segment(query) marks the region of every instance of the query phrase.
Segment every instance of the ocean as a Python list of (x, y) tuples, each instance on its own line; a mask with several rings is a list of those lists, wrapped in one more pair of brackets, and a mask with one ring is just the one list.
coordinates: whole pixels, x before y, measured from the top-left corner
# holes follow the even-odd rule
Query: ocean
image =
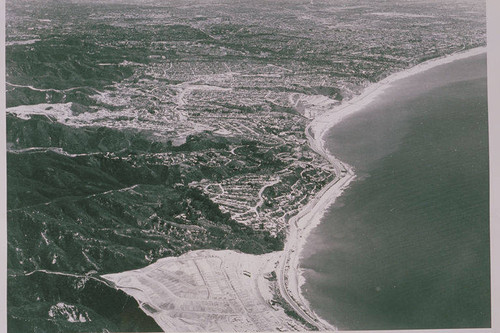
[(406, 329), (490, 327), (489, 178), (486, 55), (482, 54), (435, 67), (426, 71), (395, 82), (373, 102), (331, 129), (327, 136), (328, 149), (341, 160), (354, 167), (357, 178), (326, 212), (320, 225), (312, 231), (306, 242), (300, 263), (305, 273), (304, 295), (316, 313), (340, 329)]

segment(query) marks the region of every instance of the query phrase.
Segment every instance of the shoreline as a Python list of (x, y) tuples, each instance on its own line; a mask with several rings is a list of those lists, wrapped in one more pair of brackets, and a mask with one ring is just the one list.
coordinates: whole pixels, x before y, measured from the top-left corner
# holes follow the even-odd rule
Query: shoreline
[[(283, 250), (256, 256), (230, 250), (202, 250), (190, 251), (179, 257), (167, 257), (140, 269), (102, 276), (105, 280), (110, 281), (115, 277), (121, 281), (113, 286), (138, 300), (141, 309), (157, 323), (165, 331), (207, 331), (208, 327), (234, 331), (270, 331), (276, 328), (287, 331), (308, 327), (286, 312), (286, 306), (273, 304), (274, 295), (279, 293), (289, 309), (293, 309), (304, 321), (322, 331), (337, 331), (336, 327), (315, 313), (303, 295), (301, 287), (305, 282), (303, 270), (300, 266), (301, 255), (310, 232), (322, 222), (322, 218), (328, 209), (356, 177), (353, 167), (339, 160), (327, 150), (325, 138), (326, 134), (346, 117), (362, 109), (382, 93), (395, 81), (419, 73), (436, 66), (483, 53), (487, 50), (485, 46), (434, 59), (393, 74), (378, 82), (370, 85), (358, 96), (335, 107), (319, 115), (306, 126), (305, 132), (310, 148), (329, 161), (333, 167), (336, 177), (313, 196), (298, 213), (289, 219), (289, 226)], [(171, 274), (182, 274), (184, 279), (195, 279), (200, 281), (195, 289), (187, 292), (198, 293), (199, 286), (205, 286), (208, 293), (197, 295), (206, 301), (192, 303), (195, 298), (176, 295), (177, 289), (166, 285), (159, 289), (158, 276), (149, 274), (156, 267), (169, 262), (167, 271), (172, 268)], [(220, 313), (220, 309), (205, 302), (220, 302), (227, 298), (237, 303), (237, 308), (242, 308), (244, 312), (225, 313), (226, 316), (236, 316), (241, 319), (227, 326), (227, 318)], [(192, 311), (182, 312), (191, 307), (199, 313), (200, 308), (209, 311), (195, 320), (192, 316)], [(273, 270), (276, 274), (276, 284), (272, 285), (268, 276)], [(156, 290), (160, 290), (169, 296), (159, 299)], [(225, 281), (225, 287), (216, 286), (213, 281)], [(162, 303), (166, 298), (171, 300), (167, 308), (163, 308)], [(214, 292), (221, 295), (211, 300), (209, 295)], [(202, 265), (203, 271), (196, 269), (195, 261)], [(192, 262), (191, 266), (182, 265), (186, 260)], [(169, 278), (168, 273), (164, 278), (167, 283)], [(149, 278), (140, 280), (134, 277)], [(221, 260), (216, 264), (212, 260)], [(210, 281), (203, 280), (208, 276)]]
[(394, 73), (381, 80), (366, 87), (361, 94), (316, 117), (310, 122), (305, 131), (311, 148), (330, 162), (335, 170), (335, 179), (319, 191), (302, 209), (299, 213), (290, 219), (290, 227), (285, 244), (283, 254), (280, 260), (278, 274), (281, 293), (289, 296), (283, 295), (294, 309), (304, 317), (302, 313), (306, 313), (306, 320), (315, 322), (318, 328), (326, 330), (336, 330), (337, 328), (320, 317), (312, 310), (309, 303), (303, 295), (301, 286), (305, 283), (304, 271), (300, 266), (301, 255), (310, 232), (321, 223), (323, 215), (355, 177), (354, 168), (339, 160), (329, 152), (326, 146), (325, 136), (331, 129), (345, 118), (361, 110), (381, 94), (394, 82), (441, 65), (487, 52), (488, 47), (484, 46), (454, 53), (420, 63), (403, 71)]

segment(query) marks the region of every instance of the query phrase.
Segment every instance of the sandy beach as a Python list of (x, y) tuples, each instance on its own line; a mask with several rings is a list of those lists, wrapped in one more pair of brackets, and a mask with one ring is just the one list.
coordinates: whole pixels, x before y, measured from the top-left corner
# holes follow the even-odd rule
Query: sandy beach
[[(247, 330), (268, 331), (276, 329), (285, 330), (305, 330), (304, 324), (290, 318), (285, 312), (285, 308), (273, 301), (276, 291), (275, 284), (285, 302), (305, 321), (321, 330), (337, 330), (334, 326), (316, 315), (302, 294), (301, 287), (305, 281), (300, 264), (301, 254), (309, 234), (321, 221), (324, 214), (356, 176), (353, 168), (330, 154), (326, 147), (325, 136), (330, 129), (350, 115), (361, 110), (381, 94), (396, 81), (446, 63), (486, 52), (486, 48), (482, 47), (431, 60), (390, 76), (366, 88), (362, 94), (316, 117), (305, 129), (311, 148), (330, 162), (335, 170), (335, 179), (323, 188), (303, 208), (299, 213), (290, 219), (288, 233), (283, 251), (257, 256), (231, 251), (202, 250), (189, 252), (180, 257), (165, 258), (143, 269), (107, 275), (103, 277), (136, 299), (145, 313), (152, 317), (166, 331), (214, 331), (229, 330), (240, 331)], [(274, 270), (276, 279), (270, 277)]]
[(327, 208), (341, 195), (343, 191), (355, 177), (353, 168), (330, 154), (325, 145), (325, 136), (328, 131), (347, 117), (361, 110), (381, 94), (396, 81), (419, 73), (440, 65), (480, 54), (486, 52), (486, 46), (472, 49), (427, 61), (403, 71), (395, 73), (369, 86), (358, 96), (320, 115), (313, 120), (306, 129), (306, 134), (312, 149), (331, 162), (335, 169), (337, 177), (320, 191), (303, 209), (300, 213), (290, 220), (290, 229), (286, 243), (279, 274), (283, 274), (280, 280), (285, 284), (282, 291), (288, 293), (301, 309), (317, 322), (321, 323), (324, 329), (334, 330), (336, 328), (318, 317), (310, 307), (307, 301), (302, 295), (301, 288), (305, 280), (300, 265), (301, 252), (310, 233), (320, 222)]

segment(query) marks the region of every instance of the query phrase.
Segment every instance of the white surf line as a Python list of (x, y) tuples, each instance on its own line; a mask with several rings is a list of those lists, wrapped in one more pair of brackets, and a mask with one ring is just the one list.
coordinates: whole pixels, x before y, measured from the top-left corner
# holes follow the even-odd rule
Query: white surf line
[(293, 308), (301, 315), (305, 315), (308, 322), (320, 321), (319, 329), (337, 329), (315, 314), (303, 296), (301, 286), (304, 282), (304, 278), (301, 273), (299, 263), (300, 253), (303, 248), (306, 238), (310, 231), (320, 223), (322, 217), (326, 210), (336, 199), (355, 177), (353, 168), (330, 154), (326, 147), (325, 136), (327, 132), (346, 117), (362, 109), (376, 97), (380, 95), (390, 84), (396, 81), (453, 61), (481, 54), (486, 52), (486, 47), (480, 47), (463, 51), (427, 61), (405, 70), (395, 73), (376, 83), (369, 86), (358, 96), (316, 117), (306, 128), (306, 132), (311, 148), (329, 161), (334, 167), (336, 176), (334, 180), (326, 186), (294, 217), (290, 221), (290, 232), (286, 240), (284, 253), (280, 260), (280, 268), (277, 272), (280, 291)]
[[(418, 64), (408, 69), (392, 74), (378, 82), (369, 86), (358, 96), (318, 116), (310, 123), (309, 128), (313, 131), (313, 135), (318, 138), (312, 143), (316, 146), (312, 149), (323, 151), (324, 141), (323, 135), (336, 124), (341, 121), (347, 116), (358, 111), (378, 96), (391, 84), (396, 81), (419, 73), (440, 65), (450, 63), (454, 61), (481, 54), (486, 52), (486, 47), (480, 47), (455, 53)], [(331, 155), (324, 151), (328, 156)]]
[(311, 310), (309, 304), (302, 295), (300, 287), (304, 281), (300, 271), (299, 261), (304, 242), (309, 232), (319, 223), (324, 212), (349, 184), (355, 177), (352, 167), (336, 158), (327, 151), (324, 139), (325, 133), (347, 116), (359, 110), (376, 96), (381, 93), (386, 86), (397, 80), (417, 73), (438, 65), (485, 52), (486, 48), (478, 48), (464, 52), (453, 54), (442, 58), (434, 59), (390, 76), (366, 88), (362, 94), (351, 100), (337, 106), (315, 118), (306, 128), (306, 134), (311, 148), (330, 162), (336, 173), (335, 179), (319, 191), (295, 216), (290, 219), (290, 228), (286, 239), (284, 251), (274, 252), (279, 254), (278, 266), (276, 270), (280, 292), (292, 308), (305, 320), (321, 330), (337, 330), (334, 326), (321, 318)]

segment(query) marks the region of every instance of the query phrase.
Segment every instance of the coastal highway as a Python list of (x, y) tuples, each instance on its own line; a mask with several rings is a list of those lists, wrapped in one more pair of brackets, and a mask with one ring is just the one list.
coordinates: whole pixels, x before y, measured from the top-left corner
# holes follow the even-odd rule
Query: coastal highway
[[(337, 159), (326, 151), (319, 138), (323, 135), (314, 136), (309, 125), (306, 129), (306, 135), (309, 141), (311, 148), (328, 160), (332, 164), (335, 174), (335, 179), (326, 186), (295, 216), (290, 219), (289, 228), (289, 232), (277, 270), (277, 279), (280, 292), (282, 296), (293, 309), (300, 316), (307, 322), (320, 330), (335, 330), (337, 329), (326, 322), (319, 319), (312, 310), (308, 308), (304, 301), (301, 300), (300, 289), (297, 281), (290, 286), (289, 279), (297, 279), (297, 275), (300, 238), (301, 236), (300, 232), (307, 226), (317, 213), (320, 213), (327, 208), (333, 198), (337, 197), (342, 190), (355, 176), (352, 168)], [(307, 219), (302, 224), (299, 222), (303, 219)]]
[[(319, 192), (306, 208), (297, 215), (290, 219), (288, 239), (285, 244), (283, 254), (280, 259), (277, 271), (277, 277), (279, 289), (282, 296), (296, 312), (299, 315), (306, 321), (320, 330), (334, 330), (336, 328), (321, 320), (309, 309), (300, 298), (300, 292), (298, 283), (294, 283), (293, 287), (285, 280), (296, 279), (298, 272), (294, 272), (299, 264), (293, 266), (293, 262), (298, 263), (298, 249), (300, 232), (304, 225), (307, 225), (317, 212), (319, 212), (326, 208), (331, 198), (336, 197), (335, 193), (339, 193), (354, 177), (354, 173), (350, 169), (346, 169), (346, 173), (343, 176), (339, 171), (343, 169), (343, 165), (337, 165), (335, 170), (339, 170), (335, 179)], [(304, 218), (307, 219), (301, 228), (299, 226), (299, 221)], [(297, 290), (291, 290), (294, 286)]]
[[(329, 330), (321, 323), (320, 323), (313, 313), (304, 311), (302, 308), (291, 296), (285, 282), (285, 275), (287, 272), (286, 266), (289, 261), (290, 250), (287, 242), (285, 246), (284, 253), (282, 257), (280, 258), (280, 262), (277, 276), (278, 278), (278, 285), (282, 296), (286, 301), (293, 309), (297, 314), (310, 324), (320, 330)], [(296, 228), (293, 226), (294, 232), (290, 232), (289, 238), (290, 237), (296, 236)]]
[(355, 176), (352, 167), (340, 161), (328, 152), (322, 139), (326, 132), (345, 117), (361, 108), (389, 85), (397, 80), (433, 67), (459, 59), (484, 52), (484, 46), (464, 52), (460, 52), (453, 55), (427, 61), (402, 72), (392, 74), (376, 84), (370, 86), (360, 95), (336, 108), (335, 112), (328, 112), (315, 118), (306, 128), (305, 133), (311, 148), (330, 162), (335, 172), (335, 179), (319, 192), (309, 204), (301, 210), (299, 214), (290, 219), (287, 241), (277, 269), (277, 275), (280, 292), (284, 298), (296, 312), (306, 321), (320, 330), (336, 330), (332, 326), (318, 318), (302, 299), (297, 279), (298, 264), (301, 234), (312, 221), (317, 222), (318, 215), (331, 203), (333, 198), (337, 197)]

